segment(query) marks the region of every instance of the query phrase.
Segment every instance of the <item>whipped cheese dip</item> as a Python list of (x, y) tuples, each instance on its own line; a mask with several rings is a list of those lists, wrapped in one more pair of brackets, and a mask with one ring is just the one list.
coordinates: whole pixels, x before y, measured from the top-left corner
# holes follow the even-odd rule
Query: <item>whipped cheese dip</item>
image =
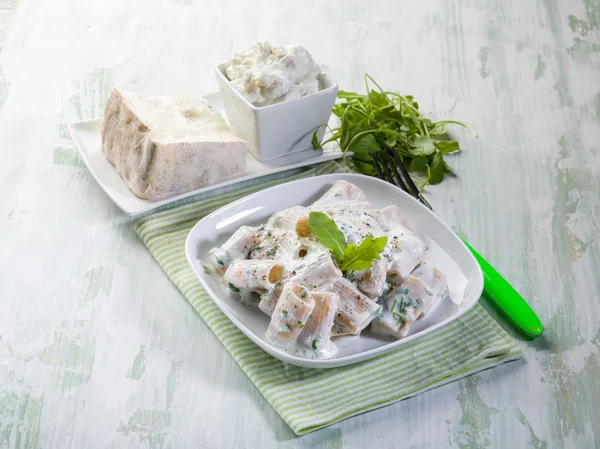
[(306, 49), (299, 45), (273, 45), (265, 42), (255, 44), (246, 51), (235, 53), (230, 57), (226, 73), (231, 85), (245, 97), (252, 104), (259, 107), (266, 106), (295, 99), (309, 95), (319, 90), (318, 76), (321, 72), (320, 68)]

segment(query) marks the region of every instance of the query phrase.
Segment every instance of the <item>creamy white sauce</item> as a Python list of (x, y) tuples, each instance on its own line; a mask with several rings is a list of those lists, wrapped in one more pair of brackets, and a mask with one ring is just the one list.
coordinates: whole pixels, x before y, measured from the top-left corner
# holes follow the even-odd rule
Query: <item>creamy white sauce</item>
[(226, 73), (231, 85), (243, 95), (253, 105), (261, 107), (295, 99), (317, 92), (319, 88), (318, 76), (322, 71), (313, 59), (311, 55), (304, 47), (297, 45), (273, 45), (265, 42), (256, 44), (247, 50), (233, 54), (230, 58)]
[[(275, 287), (265, 294), (272, 293), (274, 298), (278, 298), (282, 288), (289, 281), (296, 282), (311, 291), (333, 291), (331, 276), (327, 277), (327, 261), (331, 265), (333, 259), (330, 254), (329, 249), (322, 245), (315, 236), (299, 236), (296, 229), (297, 221), (307, 217), (311, 211), (323, 212), (332, 218), (348, 243), (352, 242), (358, 245), (369, 235), (375, 237), (388, 236), (388, 243), (380, 257), (386, 266), (393, 261), (410, 256), (410, 242), (403, 246), (401, 237), (407, 234), (414, 239), (420, 241), (411, 231), (400, 225), (394, 226), (394, 231), (384, 231), (380, 211), (374, 210), (369, 203), (357, 201), (341, 201), (308, 207), (297, 206), (275, 213), (265, 224), (252, 228), (254, 234), (252, 248), (249, 244), (246, 259), (270, 259), (284, 266), (283, 276), (275, 283)], [(381, 295), (370, 299), (381, 305), (371, 316), (375, 316), (374, 321), (391, 320), (399, 320), (405, 311), (401, 309), (392, 311), (386, 302), (389, 293), (398, 282), (394, 278), (386, 277), (387, 267), (383, 276)], [(315, 351), (314, 344), (302, 345), (297, 343), (283, 349), (288, 352), (304, 358), (330, 358), (335, 352), (335, 344), (329, 341)], [(360, 290), (361, 286), (360, 282), (365, 276), (369, 276), (370, 269), (361, 271), (347, 271), (343, 276)], [(243, 302), (249, 305), (256, 305), (259, 300), (258, 293), (235, 289), (240, 294)], [(313, 279), (319, 279), (319, 270), (324, 270), (323, 280), (331, 279), (328, 285), (312, 285)], [(216, 250), (214, 254), (228, 263), (231, 257)], [(341, 274), (334, 260), (332, 268)], [(422, 276), (422, 269), (414, 272), (416, 276)], [(335, 326), (342, 326), (339, 322), (335, 321)], [(410, 268), (412, 272), (418, 262)], [(310, 277), (312, 281), (305, 280), (306, 276)], [(403, 301), (408, 302), (410, 298), (406, 297)], [(417, 297), (416, 302), (423, 301)]]

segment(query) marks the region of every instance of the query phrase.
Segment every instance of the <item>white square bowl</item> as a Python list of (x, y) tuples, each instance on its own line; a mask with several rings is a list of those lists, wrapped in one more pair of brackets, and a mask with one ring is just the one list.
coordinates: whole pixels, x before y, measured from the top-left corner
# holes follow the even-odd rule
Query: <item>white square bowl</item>
[[(483, 276), (479, 265), (465, 245), (447, 225), (431, 211), (397, 187), (376, 178), (354, 174), (334, 174), (309, 178), (284, 184), (258, 192), (221, 208), (199, 221), (191, 230), (185, 244), (186, 257), (202, 286), (228, 318), (248, 337), (261, 348), (278, 359), (295, 365), (317, 368), (329, 368), (357, 363), (400, 348), (407, 343), (423, 337), (457, 319), (478, 302), (483, 289)], [(335, 358), (324, 360), (314, 360), (302, 358), (274, 346), (265, 336), (270, 318), (260, 310), (243, 305), (230, 290), (223, 289), (219, 278), (204, 271), (202, 264), (207, 262), (210, 249), (223, 243), (242, 225), (255, 226), (265, 222), (273, 213), (297, 205), (308, 206), (322, 195), (337, 181), (342, 179), (349, 181), (364, 191), (368, 201), (377, 209), (393, 204), (399, 207), (428, 248), (427, 252), (433, 263), (447, 276), (450, 298), (445, 300), (425, 318), (417, 321), (413, 324), (407, 337), (398, 340), (373, 334), (367, 327), (359, 337), (351, 336), (339, 337), (334, 340), (339, 350)]]
[[(312, 149), (311, 139), (315, 130), (321, 125), (328, 123), (338, 90), (338, 86), (325, 72), (319, 75), (320, 91), (297, 99), (262, 107), (257, 107), (252, 104), (239, 92), (232, 86), (225, 73), (228, 63), (223, 63), (215, 68), (216, 76), (230, 128), (238, 137), (246, 141), (250, 152), (260, 161), (266, 161)], [(322, 126), (318, 132), (319, 143), (322, 140), (325, 130)], [(306, 152), (306, 157), (310, 157), (310, 152)]]

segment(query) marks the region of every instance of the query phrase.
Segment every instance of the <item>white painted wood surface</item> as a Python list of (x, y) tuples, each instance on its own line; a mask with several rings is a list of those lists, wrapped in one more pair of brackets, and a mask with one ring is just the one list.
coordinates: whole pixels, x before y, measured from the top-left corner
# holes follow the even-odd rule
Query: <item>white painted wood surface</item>
[(12, 21), (12, 19), (16, 11), (18, 0), (0, 0), (0, 50), (1, 50)]
[[(415, 2), (341, 0), (296, 2), (260, 1), (143, 0), (131, 1), (22, 0), (0, 58), (0, 192), (0, 447), (49, 447), (358, 448), (368, 446), (387, 448), (488, 447), (575, 448), (600, 447), (599, 202), (600, 180), (600, 6), (593, 0), (478, 1), (426, 0)], [(160, 269), (134, 233), (131, 221), (105, 196), (82, 165), (64, 128), (66, 122), (99, 116), (112, 86), (151, 93), (208, 92), (217, 89), (211, 68), (232, 52), (260, 39), (304, 44), (346, 90), (362, 88), (362, 74), (367, 71), (386, 87), (415, 95), (425, 111), (466, 121), (480, 133), (478, 140), (456, 130), (465, 152), (451, 160), (459, 176), (431, 189), (429, 197), (437, 212), (507, 276), (537, 310), (548, 329), (543, 339), (523, 343), (527, 361), (506, 365), (297, 439), (279, 418)]]

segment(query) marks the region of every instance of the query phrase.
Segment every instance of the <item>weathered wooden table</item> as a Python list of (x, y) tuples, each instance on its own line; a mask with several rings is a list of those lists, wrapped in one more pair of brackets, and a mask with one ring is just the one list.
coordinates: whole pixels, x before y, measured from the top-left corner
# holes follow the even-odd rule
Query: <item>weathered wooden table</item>
[[(0, 447), (303, 448), (407, 447), (600, 448), (600, 180), (600, 4), (593, 0), (472, 1), (424, 0), (417, 2), (338, 0), (319, 2), (160, 0), (121, 1), (22, 0), (1, 56), (0, 87), (0, 193)], [(507, 276), (537, 310), (548, 328), (544, 337), (532, 342), (522, 341), (526, 361), (502, 366), (297, 439), (279, 418), (160, 269), (132, 230), (134, 220), (124, 215), (103, 193), (79, 160), (65, 127), (66, 122), (100, 116), (108, 93), (113, 86), (149, 93), (207, 93), (217, 88), (211, 68), (233, 52), (259, 40), (303, 43), (346, 90), (362, 89), (365, 71), (388, 88), (414, 94), (425, 111), (466, 121), (480, 133), (477, 140), (460, 130), (455, 132), (465, 151), (450, 160), (459, 175), (428, 191), (435, 210)]]

